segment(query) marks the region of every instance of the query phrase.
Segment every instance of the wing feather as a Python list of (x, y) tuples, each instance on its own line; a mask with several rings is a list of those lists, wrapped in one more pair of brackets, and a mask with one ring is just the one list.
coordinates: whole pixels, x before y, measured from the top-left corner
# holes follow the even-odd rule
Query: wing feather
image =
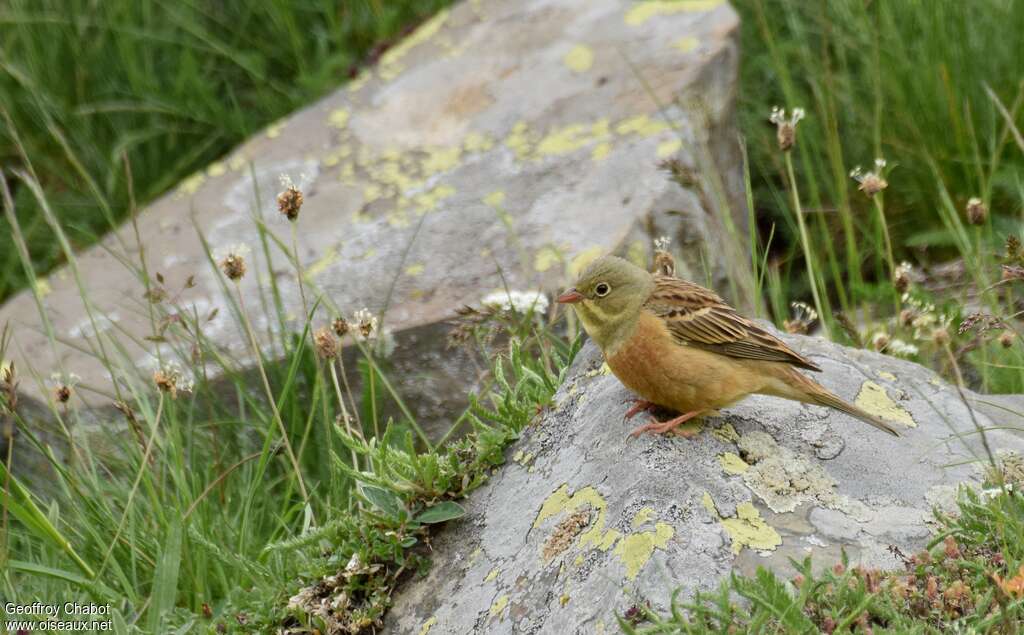
[(728, 356), (746, 359), (782, 362), (810, 370), (820, 371), (819, 367), (790, 348), (783, 342), (750, 320), (742, 316), (715, 293), (698, 285), (671, 276), (655, 275), (655, 288), (645, 304), (646, 309), (665, 321), (671, 334), (679, 344), (693, 346)]

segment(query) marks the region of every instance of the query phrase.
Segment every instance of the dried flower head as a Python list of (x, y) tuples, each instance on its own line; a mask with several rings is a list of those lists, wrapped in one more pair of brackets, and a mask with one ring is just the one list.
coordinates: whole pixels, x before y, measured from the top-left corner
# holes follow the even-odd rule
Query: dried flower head
[(50, 379), (46, 383), (51, 390), (56, 402), (60, 404), (65, 404), (73, 397), (74, 390), (80, 380), (78, 376), (72, 373), (67, 374), (56, 372), (50, 375)]
[(1022, 247), (1020, 239), (1017, 235), (1012, 234), (1007, 237), (1005, 245), (1006, 253), (1006, 259), (1013, 261), (1021, 258), (1022, 254)]
[(791, 319), (784, 320), (783, 326), (788, 333), (797, 334), (804, 334), (808, 333), (811, 327), (818, 319), (818, 315), (815, 309), (803, 302), (792, 302), (791, 306), (793, 314)]
[(343, 338), (349, 333), (352, 327), (344, 318), (339, 316), (332, 323), (332, 328), (334, 332), (338, 337)]
[(237, 281), (244, 277), (246, 270), (245, 256), (250, 252), (247, 246), (241, 244), (235, 245), (224, 250), (222, 255), (218, 259), (218, 264), (226, 277), (233, 281)]
[(17, 387), (18, 385), (16, 367), (13, 361), (5, 361), (0, 358), (0, 412), (14, 412), (17, 407), (18, 398)]
[(675, 276), (675, 262), (673, 256), (667, 251), (671, 240), (666, 236), (662, 236), (654, 241), (654, 262), (653, 273), (668, 276)]
[(874, 165), (874, 170), (865, 173), (860, 166), (855, 167), (850, 173), (850, 177), (859, 183), (858, 189), (871, 197), (887, 188), (888, 183), (885, 177), (885, 169), (887, 164), (884, 158), (876, 158)]
[(972, 197), (967, 202), (965, 211), (968, 222), (973, 225), (979, 225), (986, 222), (988, 215), (988, 208), (979, 197)]
[(795, 143), (795, 132), (797, 124), (804, 118), (805, 112), (802, 108), (794, 108), (791, 116), (787, 118), (785, 109), (775, 106), (770, 114), (769, 121), (777, 126), (777, 139), (780, 150), (785, 152), (790, 150)]
[(153, 372), (153, 380), (155, 385), (161, 392), (168, 393), (172, 399), (176, 399), (179, 392), (191, 392), (193, 385), (193, 381), (185, 375), (180, 366), (174, 362), (168, 362)]
[(297, 219), (304, 200), (302, 192), (295, 186), (290, 177), (286, 175), (281, 175), (281, 182), (284, 190), (278, 194), (277, 199), (278, 206), (280, 213), (286, 217), (289, 221), (294, 221)]
[(900, 293), (904, 293), (909, 289), (911, 282), (911, 277), (913, 272), (913, 268), (911, 264), (907, 262), (902, 262), (896, 269), (893, 274), (893, 283), (896, 290)]
[(950, 341), (950, 335), (947, 329), (943, 326), (939, 326), (932, 331), (932, 341), (938, 346), (946, 346)]
[(327, 327), (322, 327), (314, 332), (314, 341), (317, 354), (324, 359), (331, 360), (337, 357), (338, 351), (338, 342), (332, 329)]
[(908, 327), (912, 326), (917, 315), (915, 310), (907, 308), (901, 310), (898, 319), (899, 326)]
[(1008, 348), (1012, 347), (1016, 339), (1016, 333), (1009, 331), (1005, 331), (999, 336), (999, 341), (1000, 345), (1004, 348)]
[(377, 317), (372, 315), (369, 310), (364, 308), (356, 312), (354, 316), (353, 321), (359, 333), (363, 339), (370, 339), (376, 331), (378, 326), (378, 321)]
[(882, 352), (890, 345), (890, 337), (885, 332), (878, 332), (872, 337), (871, 344), (875, 351)]

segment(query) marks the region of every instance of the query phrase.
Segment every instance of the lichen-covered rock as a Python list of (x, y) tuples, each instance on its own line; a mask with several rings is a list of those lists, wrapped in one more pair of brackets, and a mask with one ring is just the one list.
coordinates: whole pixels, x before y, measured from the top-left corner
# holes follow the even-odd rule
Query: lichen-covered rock
[[(732, 571), (751, 573), (762, 565), (788, 576), (794, 573), (788, 560), (813, 555), (817, 567), (832, 565), (844, 549), (854, 563), (892, 568), (900, 565), (888, 548), (891, 544), (910, 554), (931, 537), (933, 507), (953, 502), (958, 484), (978, 485), (988, 463), (969, 410), (956, 390), (924, 367), (871, 352), (844, 348), (816, 337), (782, 336), (793, 348), (824, 368), (818, 379), (836, 393), (898, 423), (903, 436), (894, 438), (838, 412), (769, 397), (752, 396), (704, 422), (701, 434), (689, 440), (674, 436), (626, 438), (635, 423), (622, 421), (630, 393), (608, 372), (597, 349), (588, 342), (574, 364), (551, 409), (537, 418), (507, 455), (511, 460), (468, 500), (468, 516), (444, 530), (434, 542), (434, 566), (426, 578), (413, 580), (398, 595), (387, 622), (394, 633), (617, 633), (615, 617), (642, 599), (664, 609), (676, 587), (687, 597), (695, 590), (713, 588)], [(1024, 436), (1006, 429), (987, 432), (991, 448), (1009, 458), (1024, 451)], [(1010, 425), (1021, 429), (1020, 415), (991, 406), (972, 415), (980, 426)], [(969, 400), (988, 400), (968, 393)]]
[[(266, 288), (271, 269), (293, 328), (304, 317), (298, 276), (278, 245), (291, 246), (289, 222), (277, 208), (282, 174), (303, 194), (296, 227), (307, 295), (324, 295), (322, 321), (332, 307), (347, 315), (364, 307), (375, 313), (389, 307), (385, 323), (397, 332), (436, 324), (493, 290), (552, 288), (596, 255), (621, 247), (635, 258), (646, 259), (651, 239), (666, 233), (686, 247), (692, 274), (707, 263), (718, 280), (743, 284), (747, 277), (724, 273), (747, 262), (729, 238), (728, 226), (745, 236), (740, 162), (732, 120), (737, 58), (735, 13), (721, 0), (634, 3), (626, 0), (466, 0), (427, 21), (344, 88), (262, 132), (226, 157), (191, 177), (139, 215), (138, 228), (150, 272), (161, 272), (174, 293), (193, 274), (195, 286), (182, 292), (179, 302), (205, 316), (216, 307), (224, 309), (205, 328), (205, 336), (244, 358), (248, 345), (222, 300), (221, 274), (209, 266), (200, 233), (214, 250), (241, 242), (252, 247), (242, 291), (256, 307), (259, 279)], [(120, 261), (139, 263), (134, 227), (126, 226), (78, 257), (94, 320), (86, 313), (73, 275), (62, 269), (38, 284), (58, 342), (53, 349), (27, 290), (0, 309), (0, 324), (11, 323), (17, 343), (9, 349), (20, 367), (47, 376), (58, 364), (98, 388), (109, 385), (108, 371), (92, 352), (97, 335), (144, 344), (112, 347), (116, 374), (152, 367), (151, 325), (137, 275)], [(686, 188), (672, 182), (657, 163), (676, 157), (692, 183)], [(275, 262), (268, 270), (254, 216), (280, 239), (269, 241)], [(415, 377), (407, 403), (429, 403), (432, 391), (414, 392), (423, 382)], [(257, 333), (281, 328), (274, 316), (255, 316)], [(21, 388), (37, 398), (44, 392), (32, 381)], [(297, 196), (293, 192), (282, 202), (294, 213)], [(739, 287), (735, 300), (751, 297)]]

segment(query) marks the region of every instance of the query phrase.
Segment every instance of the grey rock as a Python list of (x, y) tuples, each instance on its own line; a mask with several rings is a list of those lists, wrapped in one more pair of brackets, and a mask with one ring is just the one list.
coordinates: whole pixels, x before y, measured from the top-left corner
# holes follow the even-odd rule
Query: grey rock
[[(272, 275), (279, 285), (290, 328), (299, 328), (303, 314), (298, 275), (279, 245), (292, 245), (291, 228), (275, 207), (283, 174), (306, 195), (297, 224), (297, 256), (305, 273), (306, 294), (324, 300), (316, 322), (366, 307), (376, 314), (387, 308), (386, 324), (396, 333), (443, 324), (461, 304), (478, 304), (483, 295), (502, 288), (555, 290), (592, 258), (614, 249), (646, 261), (652, 239), (667, 234), (684, 254), (680, 272), (704, 280), (704, 265), (721, 290), (741, 302), (749, 297), (743, 247), (728, 236), (745, 236), (745, 208), (733, 113), (737, 59), (736, 14), (723, 2), (633, 3), (622, 0), (466, 0), (425, 23), (348, 86), (273, 125), (139, 213), (137, 226), (150, 272), (160, 272), (174, 292), (192, 275), (196, 285), (180, 294), (180, 306), (202, 314), (221, 308), (204, 333), (237, 359), (251, 358), (245, 337), (230, 316), (220, 273), (209, 264), (202, 236), (214, 251), (242, 241), (252, 247), (242, 291), (254, 308)], [(0, 324), (11, 323), (15, 341), (10, 353), (19, 366), (45, 376), (59, 367), (106, 391), (113, 379), (128, 382), (153, 369), (155, 347), (138, 271), (141, 250), (129, 223), (77, 257), (88, 304), (84, 303), (70, 269), (59, 270), (38, 285), (58, 342), (52, 347), (28, 290), (0, 307)], [(405, 401), (428, 408), (417, 416), (439, 420), (436, 390), (463, 395), (476, 377), (471, 365), (445, 366), (439, 337), (429, 337), (417, 353), (440, 362), (441, 379), (410, 380)], [(696, 176), (687, 188), (671, 181), (657, 163), (672, 157)], [(275, 317), (255, 315), (257, 332), (281, 330)], [(259, 221), (272, 233), (269, 263), (260, 246)], [(25, 395), (42, 398), (46, 387), (26, 380)], [(94, 354), (105, 342), (112, 372)]]
[[(601, 373), (600, 352), (589, 342), (572, 366), (552, 408), (534, 422), (507, 455), (512, 459), (467, 501), (467, 518), (443, 530), (434, 542), (434, 566), (426, 578), (412, 581), (399, 592), (388, 618), (389, 632), (494, 633), (617, 633), (616, 616), (643, 599), (664, 610), (674, 589), (681, 588), (683, 598), (718, 585), (732, 570), (751, 574), (761, 565), (788, 577), (795, 573), (789, 561), (812, 556), (815, 569), (833, 565), (845, 550), (853, 564), (892, 568), (900, 565), (888, 548), (893, 544), (907, 554), (924, 547), (933, 533), (932, 505), (955, 495), (957, 486), (978, 487), (984, 475), (985, 453), (958, 392), (921, 366), (875, 353), (844, 348), (816, 337), (779, 336), (824, 369), (816, 378), (837, 394), (897, 423), (903, 435), (896, 439), (838, 412), (767, 397), (751, 396), (704, 423), (702, 433), (690, 440), (672, 436), (626, 438), (634, 424), (622, 421), (628, 391), (611, 375)], [(991, 430), (986, 434), (992, 447), (1003, 454), (1024, 449), (1024, 437), (1017, 431)], [(821, 438), (838, 438), (839, 452), (819, 457)], [(588, 522), (579, 530), (565, 520), (583, 509)], [(989, 415), (974, 411), (982, 427), (994, 424)]]

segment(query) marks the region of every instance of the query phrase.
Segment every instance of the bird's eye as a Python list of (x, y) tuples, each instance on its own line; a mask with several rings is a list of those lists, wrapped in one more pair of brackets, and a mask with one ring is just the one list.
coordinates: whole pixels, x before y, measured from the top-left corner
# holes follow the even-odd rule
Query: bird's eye
[(594, 289), (595, 293), (598, 297), (603, 297), (607, 296), (610, 292), (612, 288), (607, 283), (601, 282), (596, 285)]

